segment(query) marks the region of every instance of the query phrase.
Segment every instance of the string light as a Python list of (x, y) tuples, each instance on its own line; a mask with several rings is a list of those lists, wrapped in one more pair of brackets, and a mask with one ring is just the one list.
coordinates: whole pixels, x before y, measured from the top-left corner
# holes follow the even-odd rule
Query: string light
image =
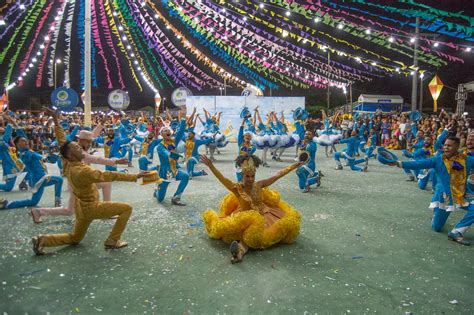
[(15, 87), (16, 85), (16, 83), (11, 83), (13, 84), (8, 85), (5, 90), (8, 91)]
[(416, 40), (413, 36), (410, 40), (410, 43), (414, 43)]
[(337, 26), (338, 29), (343, 29), (344, 25), (341, 23), (340, 22)]
[(471, 52), (472, 48), (471, 47), (467, 47), (466, 50), (466, 52)]
[(316, 17), (314, 20), (315, 23), (318, 23), (322, 20), (318, 17)]
[(438, 47), (439, 45), (438, 41), (437, 43), (436, 41), (433, 45), (434, 47)]
[(392, 43), (395, 41), (395, 38), (391, 36), (391, 37), (388, 38), (388, 41)]
[(260, 3), (259, 6), (260, 9), (263, 9), (264, 8), (264, 4), (262, 3)]
[(288, 18), (291, 14), (291, 12), (290, 11), (286, 11), (285, 14)]
[(365, 32), (365, 34), (371, 34), (371, 30), (370, 29), (366, 29)]

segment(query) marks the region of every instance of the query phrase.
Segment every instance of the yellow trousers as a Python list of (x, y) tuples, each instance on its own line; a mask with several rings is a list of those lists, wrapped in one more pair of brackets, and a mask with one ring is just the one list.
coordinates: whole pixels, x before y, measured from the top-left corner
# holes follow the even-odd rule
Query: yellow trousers
[(44, 247), (49, 247), (73, 244), (78, 244), (84, 238), (90, 224), (96, 219), (107, 219), (118, 214), (118, 217), (105, 243), (113, 243), (119, 240), (124, 230), (132, 212), (132, 208), (129, 204), (121, 202), (100, 202), (93, 204), (82, 204), (76, 199), (75, 209), (76, 219), (74, 229), (72, 233), (42, 235), (41, 240)]

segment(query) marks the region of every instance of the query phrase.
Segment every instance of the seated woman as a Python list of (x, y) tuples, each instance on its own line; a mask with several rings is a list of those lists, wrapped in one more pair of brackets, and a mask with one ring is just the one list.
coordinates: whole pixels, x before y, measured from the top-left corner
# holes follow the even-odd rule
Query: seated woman
[(399, 141), (397, 137), (397, 136), (393, 135), (391, 139), (389, 145), (388, 143), (387, 149), (392, 150), (400, 150), (401, 148), (400, 142)]
[(215, 167), (209, 158), (205, 156), (200, 157), (201, 162), (209, 167), (212, 172), (217, 178), (230, 192), (222, 201), (219, 214), (211, 210), (206, 210), (203, 215), (206, 230), (209, 236), (216, 239), (221, 239), (227, 243), (231, 243), (230, 249), (232, 256), (231, 263), (241, 262), (249, 248), (258, 249), (263, 249), (278, 243), (292, 243), (299, 234), (301, 217), (299, 213), (285, 202), (280, 199), (279, 192), (266, 188), (285, 175), (301, 166), (304, 162), (297, 162), (281, 170), (273, 176), (267, 179), (255, 181), (256, 168), (262, 163), (259, 158), (253, 155), (246, 155), (237, 157), (236, 164), (241, 168), (243, 176), (241, 182), (236, 183), (223, 176)]

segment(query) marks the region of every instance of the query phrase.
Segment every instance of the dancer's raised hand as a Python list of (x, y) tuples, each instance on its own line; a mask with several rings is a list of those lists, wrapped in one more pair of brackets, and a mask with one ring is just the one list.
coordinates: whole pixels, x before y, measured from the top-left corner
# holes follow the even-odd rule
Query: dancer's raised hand
[(200, 155), (200, 162), (209, 167), (211, 167), (213, 163), (212, 162), (208, 157), (204, 155)]

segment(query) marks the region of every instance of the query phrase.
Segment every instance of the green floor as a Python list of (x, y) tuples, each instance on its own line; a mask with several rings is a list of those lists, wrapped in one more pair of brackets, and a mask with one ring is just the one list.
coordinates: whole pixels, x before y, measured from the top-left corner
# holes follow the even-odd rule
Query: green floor
[[(100, 221), (93, 223), (84, 241), (78, 246), (54, 249), (56, 254), (43, 257), (34, 257), (29, 240), (35, 234), (69, 231), (73, 223), (73, 217), (45, 217), (41, 225), (34, 225), (25, 209), (0, 211), (0, 227), (2, 234), (0, 245), (0, 311), (10, 314), (75, 314), (249, 314), (339, 314), (343, 313), (422, 314), (474, 314), (474, 246), (466, 247), (447, 240), (447, 232), (464, 213), (453, 213), (441, 234), (430, 230), (431, 213), (427, 208), (432, 195), (430, 191), (420, 191), (414, 183), (407, 183), (401, 170), (384, 166), (371, 159), (369, 173), (355, 173), (346, 168), (342, 171), (334, 171), (334, 161), (325, 157), (321, 149), (316, 160), (325, 176), (321, 187), (306, 195), (298, 192), (296, 174), (291, 174), (272, 186), (281, 192), (283, 198), (302, 213), (302, 230), (295, 244), (279, 246), (263, 251), (250, 252), (242, 264), (230, 265), (228, 247), (219, 241), (208, 239), (199, 216), (207, 208), (216, 208), (226, 192), (213, 176), (192, 179), (183, 197), (188, 207), (170, 207), (170, 197), (161, 205), (152, 198), (153, 187), (126, 183), (114, 183), (113, 199), (133, 203), (134, 211), (123, 237), (130, 245), (124, 250), (104, 251), (102, 244), (114, 221)], [(231, 160), (235, 152), (235, 145), (231, 144), (218, 157), (217, 167), (230, 177), (233, 171)], [(294, 150), (285, 155), (285, 163), (272, 162), (270, 168), (260, 170), (258, 177), (262, 178), (289, 163)], [(49, 188), (41, 205), (49, 206), (54, 202)], [(21, 198), (23, 193), (0, 193), (0, 197)], [(177, 186), (173, 183), (169, 190), (172, 194)], [(472, 230), (467, 236), (474, 241)]]

